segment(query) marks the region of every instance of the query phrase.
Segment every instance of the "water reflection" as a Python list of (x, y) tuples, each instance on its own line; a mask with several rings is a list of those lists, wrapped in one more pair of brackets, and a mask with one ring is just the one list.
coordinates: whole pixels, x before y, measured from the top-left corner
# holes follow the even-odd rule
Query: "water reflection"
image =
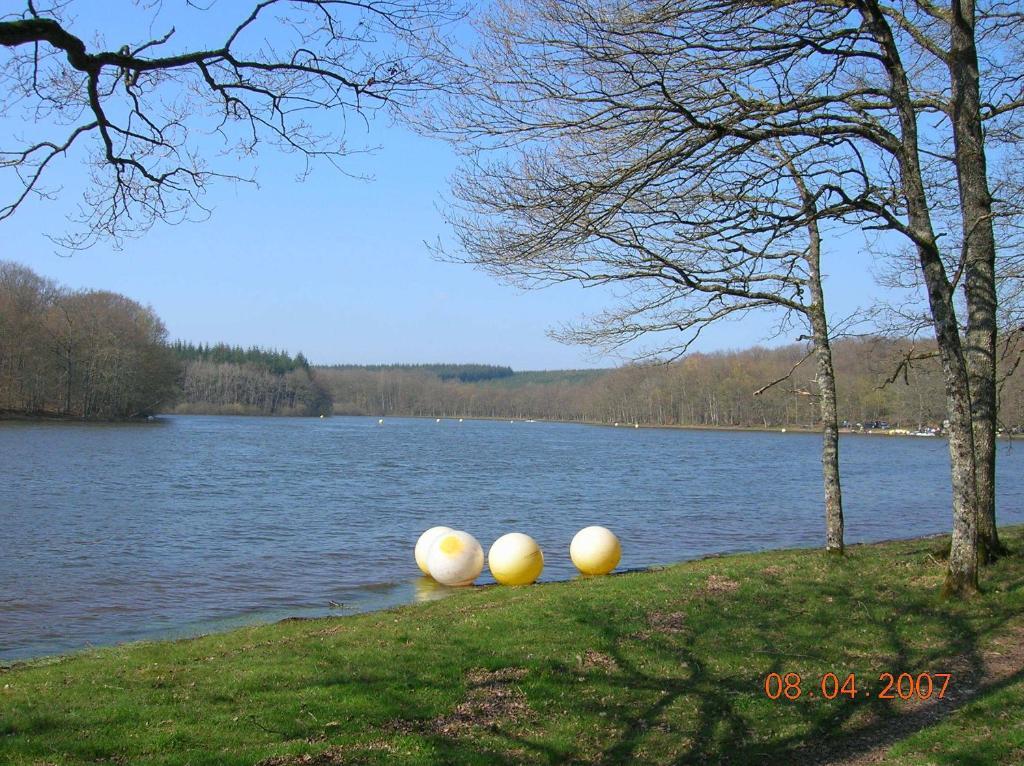
[(427, 576), (421, 576), (415, 582), (415, 602), (427, 602), (440, 600), (450, 595), (459, 589), (444, 585)]

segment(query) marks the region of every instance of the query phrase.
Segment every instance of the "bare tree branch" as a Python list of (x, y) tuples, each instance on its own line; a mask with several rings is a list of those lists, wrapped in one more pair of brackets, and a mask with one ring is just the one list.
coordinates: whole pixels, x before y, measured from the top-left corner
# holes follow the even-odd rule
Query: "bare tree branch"
[(790, 379), (799, 367), (813, 355), (813, 349), (805, 354), (799, 361), (794, 364), (787, 374), (774, 380), (754, 391), (752, 396), (759, 396), (777, 385)]
[[(95, 48), (73, 31), (68, 8), (44, 9), (29, 3), (23, 14), (0, 18), (0, 80), (7, 88), (0, 101), (9, 120), (23, 119), (33, 139), (23, 140), (12, 132), (0, 134), (0, 173), (7, 172), (15, 192), (0, 202), (0, 221), (13, 215), (32, 196), (52, 196), (43, 184), (56, 161), (81, 146), (91, 153), (92, 180), (84, 195), (82, 216), (73, 230), (57, 240), (70, 249), (90, 246), (99, 239), (140, 235), (157, 221), (177, 222), (205, 209), (200, 201), (213, 180), (251, 181), (254, 176), (237, 161), (254, 157), (263, 145), (301, 157), (307, 174), (314, 160), (334, 164), (351, 151), (345, 140), (345, 117), (410, 106), (417, 93), (435, 83), (433, 66), (423, 52), (441, 27), (455, 17), (449, 0), (261, 0), (215, 46), (188, 46), (203, 35), (204, 10), (195, 5), (183, 18), (194, 27), (181, 52), (164, 52), (179, 36), (174, 25), (163, 34), (108, 50)], [(220, 139), (228, 156), (219, 161), (208, 145), (211, 138)], [(65, 126), (65, 135), (42, 139)]]

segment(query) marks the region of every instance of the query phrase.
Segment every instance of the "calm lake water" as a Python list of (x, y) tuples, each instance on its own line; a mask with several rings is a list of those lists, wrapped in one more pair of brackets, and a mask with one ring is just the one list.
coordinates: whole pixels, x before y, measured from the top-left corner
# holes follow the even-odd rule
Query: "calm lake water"
[[(381, 427), (375, 418), (288, 419), (181, 416), (137, 425), (0, 424), (0, 659), (11, 660), (130, 640), (188, 635), (291, 616), (341, 614), (439, 596), (438, 586), (419, 576), (411, 551), (422, 530), (439, 523), (470, 531), (486, 548), (505, 531), (524, 531), (537, 539), (546, 553), (543, 581), (574, 577), (567, 547), (575, 530), (594, 523), (611, 527), (623, 542), (622, 568), (644, 567), (718, 552), (819, 545), (824, 539), (817, 435), (613, 428), (541, 423), (390, 419)], [(849, 543), (947, 531), (950, 527), (948, 458), (944, 439), (848, 436), (841, 442)], [(1024, 447), (1000, 445), (999, 514), (1002, 523), (1024, 522)]]

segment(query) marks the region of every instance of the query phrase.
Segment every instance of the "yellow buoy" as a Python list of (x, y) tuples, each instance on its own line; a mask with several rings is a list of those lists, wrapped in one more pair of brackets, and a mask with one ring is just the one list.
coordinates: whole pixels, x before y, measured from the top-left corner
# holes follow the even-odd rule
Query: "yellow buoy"
[(444, 585), (457, 586), (471, 585), (483, 570), (484, 556), (482, 548), (477, 540), (471, 535), (462, 531), (450, 531), (438, 537), (430, 547), (427, 557), (428, 571), (433, 578)]
[(570, 556), (573, 563), (581, 573), (591, 575), (602, 575), (611, 572), (619, 562), (621, 557), (621, 547), (618, 539), (609, 529), (599, 526), (590, 526), (579, 531), (574, 537), (570, 546)]
[(430, 574), (427, 563), (428, 555), (431, 547), (438, 537), (446, 533), (454, 531), (450, 527), (444, 526), (435, 526), (422, 533), (417, 542), (415, 548), (415, 559), (418, 566), (423, 573), (428, 575)]
[(544, 562), (543, 553), (534, 539), (526, 534), (516, 532), (505, 534), (494, 542), (488, 552), (487, 561), (491, 573), (498, 582), (505, 585), (528, 585), (537, 580), (543, 570)]

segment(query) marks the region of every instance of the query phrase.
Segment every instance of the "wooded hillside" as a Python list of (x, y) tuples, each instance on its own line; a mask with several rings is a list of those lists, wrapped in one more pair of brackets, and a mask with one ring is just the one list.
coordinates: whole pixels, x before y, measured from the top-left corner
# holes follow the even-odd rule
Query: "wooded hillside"
[[(610, 370), (528, 372), (477, 383), (446, 380), (414, 368), (318, 368), (317, 377), (332, 395), (336, 414), (449, 417), (538, 418), (593, 422), (740, 427), (814, 426), (818, 417), (813, 364), (808, 361), (796, 366), (807, 354), (802, 344), (770, 349), (756, 347), (747, 350), (690, 355), (674, 364), (631, 366)], [(840, 417), (851, 426), (883, 422), (896, 429), (940, 425), (945, 418), (945, 404), (937, 358), (915, 359), (905, 370), (900, 367), (907, 355), (922, 356), (931, 352), (930, 344), (878, 338), (840, 340), (834, 347), (839, 393)], [(1019, 375), (1006, 377), (1001, 392), (1001, 418), (1006, 429), (1024, 424), (1024, 389)], [(1003, 355), (1004, 372), (1010, 372), (1019, 352)], [(755, 396), (758, 390), (786, 376), (793, 370), (791, 376)]]
[(181, 400), (173, 411), (181, 413), (270, 415), (310, 415), (330, 414), (332, 407), (330, 396), (316, 379), (316, 374), (300, 351), (294, 358), (284, 351), (234, 347), (225, 344), (197, 345), (178, 341), (171, 348), (184, 365), (181, 380)]
[(166, 343), (166, 328), (153, 311), (124, 296), (109, 291), (65, 289), (17, 264), (0, 260), (0, 413), (90, 418), (125, 418), (149, 415), (173, 398), (179, 365)]
[(402, 372), (434, 376), (443, 381), (456, 380), (463, 382), (478, 382), (488, 380), (502, 379), (511, 377), (514, 373), (512, 367), (480, 364), (388, 364), (386, 365), (334, 365), (323, 368), (332, 370), (347, 371), (357, 370), (367, 372)]
[[(324, 414), (447, 417), (531, 418), (587, 422), (767, 428), (817, 425), (819, 412), (814, 367), (803, 344), (691, 355), (671, 364), (625, 366), (617, 369), (514, 372), (510, 367), (478, 364), (439, 364), (312, 367), (302, 353), (220, 344), (167, 343), (165, 327), (153, 311), (123, 296), (105, 291), (65, 289), (15, 263), (0, 262), (0, 412), (91, 418), (132, 418), (156, 412), (274, 415), (313, 415)], [(858, 424), (911, 429), (939, 426), (946, 417), (941, 375), (932, 343), (876, 338), (838, 340), (833, 346), (841, 419), (851, 428)], [(1000, 422), (1006, 431), (1024, 427), (1024, 384), (1015, 372), (1022, 356), (1020, 347), (1005, 347), (1001, 354)]]

